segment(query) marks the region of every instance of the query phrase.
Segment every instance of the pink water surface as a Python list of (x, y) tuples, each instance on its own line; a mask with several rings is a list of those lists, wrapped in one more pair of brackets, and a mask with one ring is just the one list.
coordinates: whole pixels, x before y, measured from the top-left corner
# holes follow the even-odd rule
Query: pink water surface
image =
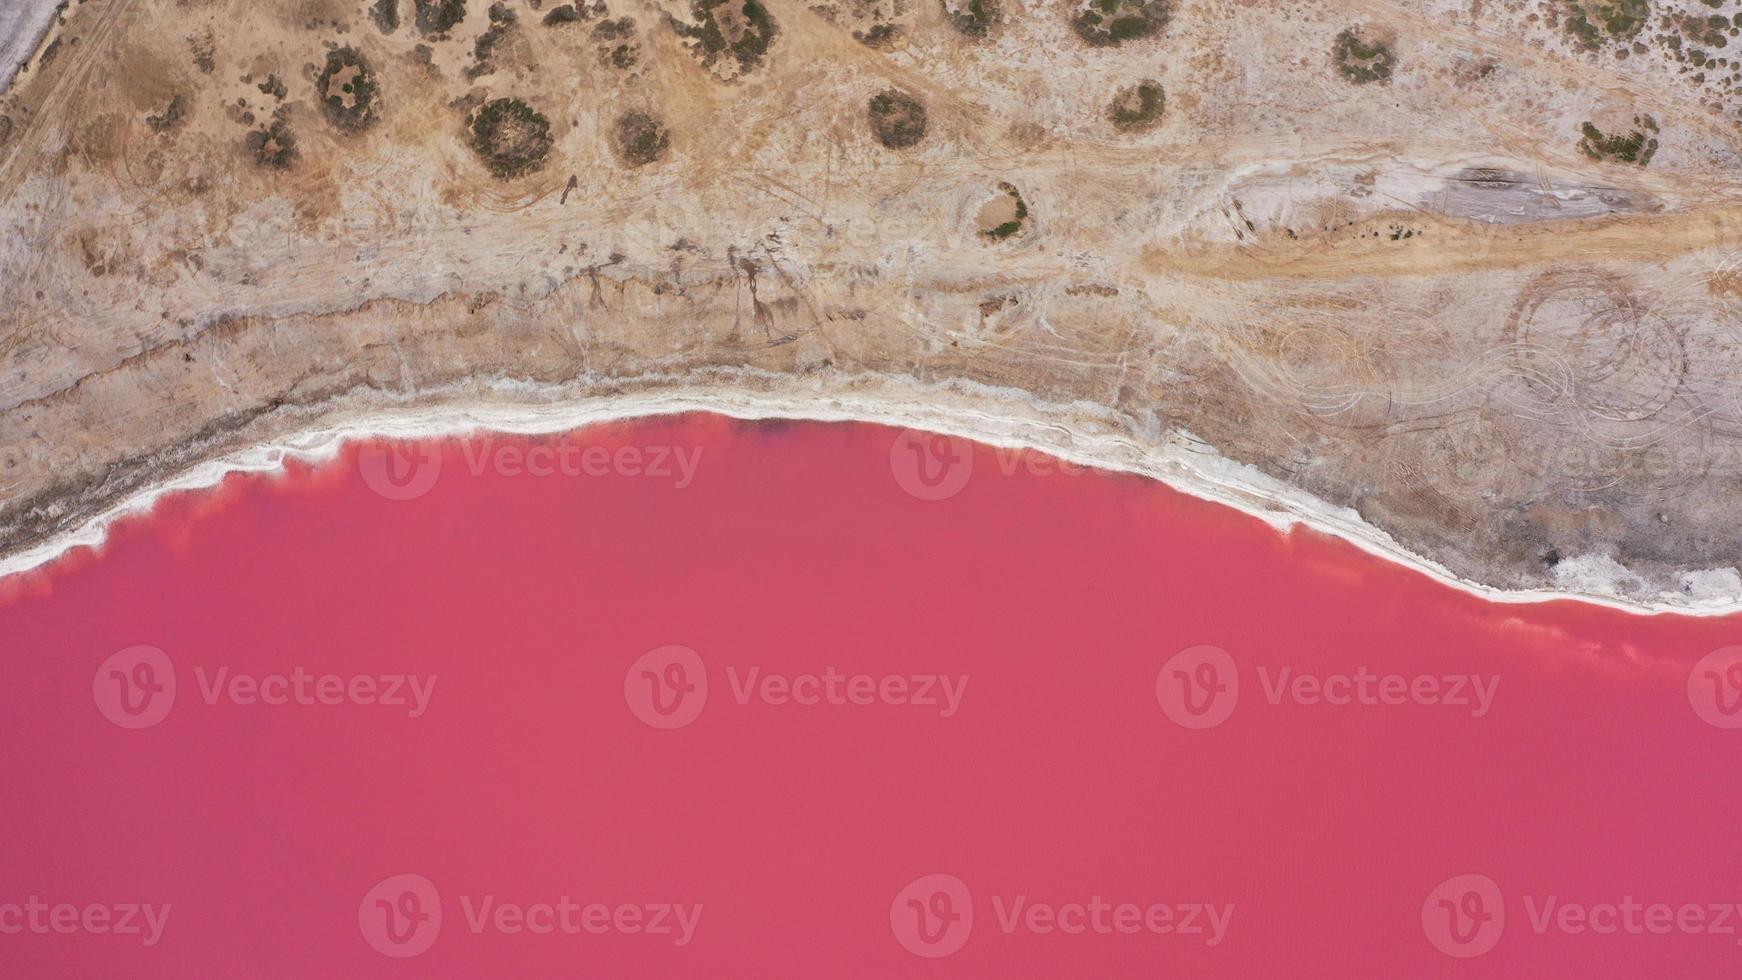
[[(570, 472), (524, 473), (527, 438), (432, 444), (434, 456), (370, 446), (281, 477), (232, 477), (218, 491), (179, 495), (117, 528), (109, 544), (0, 586), (0, 975), (22, 977), (1326, 976), (1737, 977), (1742, 967), (1742, 727), (1738, 621), (1625, 615), (1575, 604), (1501, 605), (1477, 600), (1308, 532), (1289, 534), (1138, 478), (1061, 471), (1049, 461), (862, 426), (748, 424), (696, 415), (569, 434)], [(1320, 703), (1276, 677), (1353, 675), (1388, 674), (1392, 703)], [(113, 932), (132, 903), (170, 908), (155, 937)], [(398, 674), (434, 680), (423, 705), (379, 703)], [(1443, 703), (1458, 677), (1488, 686), (1488, 706)], [(696, 463), (686, 482), (667, 452), (675, 446)], [(864, 675), (829, 690), (803, 678)]]

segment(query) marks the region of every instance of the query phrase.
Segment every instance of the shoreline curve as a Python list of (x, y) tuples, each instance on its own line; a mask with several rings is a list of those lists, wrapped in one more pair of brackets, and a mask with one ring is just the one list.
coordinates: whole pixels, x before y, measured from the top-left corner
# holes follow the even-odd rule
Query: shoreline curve
[[(142, 489), (59, 534), (0, 559), (0, 579), (41, 569), (78, 547), (100, 548), (115, 521), (148, 513), (159, 499), (171, 493), (211, 489), (232, 473), (272, 473), (291, 460), (316, 463), (336, 457), (347, 443), (368, 439), (422, 439), (459, 437), (485, 432), (521, 435), (546, 435), (628, 420), (706, 413), (747, 421), (771, 420), (871, 424), (927, 431), (1001, 448), (1037, 451), (1080, 466), (1147, 477), (1189, 496), (1231, 507), (1282, 532), (1299, 525), (1344, 540), (1366, 553), (1425, 575), (1441, 584), (1491, 602), (1517, 604), (1574, 601), (1637, 615), (1724, 616), (1742, 611), (1742, 583), (1730, 569), (1686, 573), (1720, 583), (1719, 587), (1640, 598), (1601, 587), (1627, 571), (1611, 560), (1591, 555), (1567, 559), (1575, 584), (1563, 589), (1504, 589), (1471, 581), (1410, 550), (1348, 508), (1338, 507), (1222, 455), (1181, 429), (1160, 437), (1155, 448), (1146, 447), (1109, 424), (1091, 432), (1047, 419), (1069, 418), (1080, 424), (1091, 406), (1053, 404), (1025, 397), (1035, 414), (1030, 418), (968, 406), (948, 408), (892, 395), (832, 393), (818, 397), (758, 393), (722, 386), (696, 387), (686, 391), (568, 398), (561, 386), (503, 384), (503, 400), (362, 411), (325, 426), (290, 432), (273, 440), (197, 463), (161, 483)], [(1006, 394), (1000, 388), (970, 393), (959, 383), (946, 386), (954, 394)], [(915, 395), (939, 387), (912, 385)]]

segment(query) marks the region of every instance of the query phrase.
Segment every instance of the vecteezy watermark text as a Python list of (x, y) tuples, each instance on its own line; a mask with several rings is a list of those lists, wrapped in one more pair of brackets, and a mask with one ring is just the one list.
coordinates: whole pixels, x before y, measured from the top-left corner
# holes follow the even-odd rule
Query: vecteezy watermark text
[[(510, 901), (493, 894), (476, 895), (465, 893), (457, 897), (465, 929), (470, 935), (597, 936), (613, 934), (651, 937), (681, 947), (693, 942), (702, 917), (703, 903), (578, 901), (563, 893), (548, 900)], [(366, 892), (358, 908), (358, 926), (367, 944), (384, 955), (403, 959), (421, 954), (433, 946), (443, 931), (443, 898), (432, 881), (421, 874), (397, 874), (381, 880)]]
[(170, 916), (172, 906), (168, 903), (157, 905), (146, 903), (99, 903), (77, 904), (67, 902), (49, 903), (32, 894), (23, 902), (0, 903), (0, 935), (73, 935), (78, 934), (138, 937), (142, 947), (153, 947), (160, 941)]
[(209, 675), (205, 667), (196, 665), (194, 671), (204, 703), (212, 706), (224, 701), (240, 706), (267, 705), (329, 706), (350, 705), (404, 708), (409, 718), (419, 718), (427, 711), (438, 679), (435, 675), (398, 674), (394, 673), (345, 675), (307, 672), (300, 664), (290, 672), (265, 674), (231, 673), (229, 667), (219, 667)]
[[(1299, 671), (1295, 667), (1258, 665), (1255, 669), (1264, 701), (1273, 706), (1289, 703), (1305, 707), (1395, 707), (1409, 705), (1465, 711), (1474, 719), (1486, 717), (1493, 707), (1500, 682), (1500, 675), (1379, 673), (1362, 664), (1352, 672), (1322, 673)], [(1241, 671), (1231, 654), (1221, 648), (1207, 645), (1188, 648), (1171, 656), (1161, 667), (1155, 679), (1156, 697), (1165, 714), (1179, 726), (1204, 730), (1222, 724), (1233, 714), (1242, 692)]]
[[(975, 470), (975, 449), (973, 444), (962, 438), (910, 429), (899, 432), (891, 447), (889, 459), (891, 473), (899, 487), (913, 497), (926, 502), (953, 498), (967, 486)], [(1032, 476), (1078, 476), (1091, 470), (1087, 467), (1034, 451), (994, 445), (990, 450), (1000, 475), (1011, 478), (1020, 471)]]
[[(578, 442), (572, 435), (503, 439), (480, 435), (458, 440), (462, 465), (473, 478), (489, 474), (513, 478), (594, 478), (617, 477), (668, 482), (676, 489), (686, 489), (695, 481), (702, 459), (704, 446), (622, 444), (616, 446)], [(434, 488), (451, 456), (444, 452), (443, 440), (384, 442), (367, 443), (359, 453), (358, 466), (364, 482), (379, 496), (396, 502), (419, 498)]]
[(940, 717), (952, 718), (960, 708), (969, 680), (969, 675), (840, 673), (834, 666), (827, 666), (819, 673), (786, 674), (774, 672), (764, 674), (761, 666), (750, 666), (740, 677), (739, 667), (728, 665), (725, 670), (735, 701), (742, 706), (757, 702), (771, 706), (864, 706), (881, 705), (935, 708)]
[[(830, 664), (818, 671), (791, 673), (768, 670), (760, 665), (726, 665), (724, 671), (732, 701), (743, 708), (756, 705), (777, 708), (867, 708), (879, 706), (921, 710), (946, 719), (955, 717), (963, 704), (970, 678), (967, 674), (846, 672)], [(633, 715), (652, 727), (668, 729), (686, 726), (699, 716), (709, 697), (708, 669), (699, 654), (689, 648), (670, 644), (647, 652), (631, 663), (624, 680), (625, 699)]]
[[(1220, 945), (1227, 937), (1235, 909), (1232, 903), (1153, 901), (1112, 901), (1094, 892), (1085, 898), (1039, 899), (1020, 893), (1012, 895), (993, 894), (990, 898), (996, 930), (1006, 936), (1022, 933), (1076, 937), (1149, 936), (1178, 938), (1212, 947)], [(954, 875), (938, 873), (918, 877), (899, 890), (889, 908), (891, 930), (900, 946), (924, 958), (941, 958), (961, 950), (975, 930), (975, 899), (962, 879)]]
[[(1646, 901), (1629, 894), (1592, 901), (1569, 900), (1557, 893), (1527, 894), (1520, 896), (1527, 926), (1534, 935), (1666, 937), (1671, 936), (1722, 936), (1742, 946), (1742, 902), (1694, 902)], [(1422, 906), (1422, 928), (1431, 945), (1445, 954), (1457, 958), (1472, 958), (1490, 952), (1502, 939), (1508, 920), (1505, 898), (1497, 882), (1484, 874), (1461, 874), (1445, 880), (1430, 891)]]
[(579, 903), (564, 894), (551, 901), (515, 902), (500, 901), (493, 895), (475, 897), (462, 894), (459, 899), (468, 928), (474, 935), (484, 933), (550, 935), (615, 934), (666, 937), (677, 947), (687, 946), (693, 939), (703, 911), (702, 903), (689, 904), (660, 902), (607, 904), (600, 902)]
[(1199, 939), (1206, 946), (1217, 946), (1225, 939), (1234, 909), (1233, 903), (1169, 902), (1111, 902), (1096, 894), (1085, 901), (1046, 902), (1030, 900), (1025, 894), (1008, 897), (993, 894), (992, 903), (1000, 931), (1007, 935), (1022, 931), (1040, 935), (1174, 935)]
[(1273, 706), (1288, 700), (1304, 706), (1323, 705), (1333, 706), (1364, 705), (1402, 706), (1407, 704), (1468, 708), (1472, 718), (1482, 718), (1490, 712), (1499, 683), (1499, 675), (1435, 674), (1406, 675), (1373, 673), (1364, 665), (1349, 673), (1316, 674), (1303, 672), (1297, 674), (1291, 667), (1282, 667), (1273, 674), (1269, 668), (1259, 664), (1257, 670), (1266, 699)]
[[(344, 674), (311, 671), (299, 664), (287, 672), (252, 673), (236, 671), (225, 665), (211, 669), (199, 664), (192, 669), (201, 701), (210, 707), (225, 703), (240, 707), (333, 707), (345, 705), (404, 711), (410, 719), (420, 718), (429, 709), (438, 676), (400, 673)], [(114, 653), (100, 664), (92, 679), (92, 697), (101, 715), (120, 727), (134, 729), (150, 728), (163, 721), (176, 703), (178, 690), (176, 665), (163, 650), (148, 646), (135, 646)]]
[(461, 445), (468, 472), (475, 477), (490, 472), (509, 477), (598, 477), (614, 476), (670, 480), (675, 489), (685, 489), (693, 483), (700, 465), (703, 446), (623, 445), (612, 447), (574, 443), (566, 440), (525, 444), (519, 442), (499, 443), (486, 438), (464, 440)]

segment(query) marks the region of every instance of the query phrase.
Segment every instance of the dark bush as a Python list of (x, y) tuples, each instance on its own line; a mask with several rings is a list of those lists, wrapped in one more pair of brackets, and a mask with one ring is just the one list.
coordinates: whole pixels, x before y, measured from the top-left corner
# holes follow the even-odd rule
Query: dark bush
[(466, 12), (466, 0), (414, 0), (415, 20), (419, 31), (426, 36), (435, 35), (444, 35), (464, 20)]
[(1153, 80), (1145, 80), (1118, 91), (1108, 108), (1108, 116), (1115, 128), (1126, 133), (1151, 129), (1160, 122), (1165, 110), (1165, 93), (1161, 84)]
[(629, 112), (620, 117), (613, 128), (612, 140), (614, 149), (625, 164), (631, 167), (638, 167), (658, 161), (669, 147), (669, 134), (657, 119), (644, 112)]
[(376, 114), (378, 87), (372, 70), (364, 58), (354, 49), (347, 47), (329, 52), (324, 69), (317, 78), (316, 93), (325, 115), (335, 126), (349, 132), (361, 131), (373, 122)]
[(953, 27), (964, 36), (974, 39), (981, 39), (988, 36), (1000, 17), (1000, 9), (996, 0), (967, 0), (966, 4), (959, 0), (941, 0), (944, 12)]
[(1113, 46), (1157, 33), (1168, 24), (1170, 16), (1169, 0), (1091, 0), (1071, 20), (1073, 30), (1088, 44), (1099, 47)]
[(1354, 29), (1346, 29), (1337, 36), (1333, 46), (1333, 59), (1340, 74), (1347, 79), (1358, 84), (1387, 81), (1391, 77), (1395, 63), (1395, 58), (1389, 47), (1379, 41), (1365, 42)]
[(871, 98), (868, 105), (869, 124), (875, 138), (884, 146), (891, 149), (904, 149), (918, 144), (925, 136), (927, 129), (927, 117), (924, 105), (916, 97), (895, 89), (888, 89)]
[(513, 179), (535, 171), (541, 167), (554, 143), (548, 119), (519, 99), (499, 98), (487, 103), (474, 113), (469, 122), (469, 144), (496, 177), (503, 179)]

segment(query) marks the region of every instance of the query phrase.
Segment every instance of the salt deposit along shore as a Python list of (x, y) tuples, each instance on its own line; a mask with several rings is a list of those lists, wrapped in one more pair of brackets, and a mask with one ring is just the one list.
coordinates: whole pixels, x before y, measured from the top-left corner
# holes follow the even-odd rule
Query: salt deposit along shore
[[(994, 446), (1042, 452), (1078, 465), (1151, 477), (1187, 494), (1229, 506), (1282, 530), (1299, 525), (1346, 540), (1369, 553), (1428, 575), (1439, 583), (1500, 603), (1528, 603), (1570, 599), (1639, 614), (1728, 615), (1742, 610), (1742, 584), (1733, 568), (1694, 573), (1687, 589), (1646, 599), (1626, 590), (1627, 570), (1605, 560), (1571, 558), (1554, 589), (1501, 590), (1465, 579), (1408, 550), (1346, 508), (1335, 507), (1243, 465), (1222, 458), (1184, 432), (1149, 448), (1103, 426), (1060, 424), (1060, 418), (1083, 418), (1083, 406), (1032, 404), (1029, 414), (1001, 414), (964, 408), (974, 392), (908, 389), (898, 394), (817, 399), (750, 395), (730, 388), (588, 401), (527, 401), (530, 396), (561, 394), (506, 388), (496, 403), (455, 404), (400, 412), (381, 411), (346, 420), (335, 427), (290, 434), (282, 440), (204, 462), (127, 499), (77, 529), (0, 560), (0, 576), (29, 572), (78, 547), (100, 547), (113, 520), (148, 512), (163, 494), (211, 489), (231, 473), (274, 473), (289, 460), (316, 462), (334, 458), (348, 441), (381, 438), (401, 440), (486, 436), (491, 433), (552, 434), (621, 421), (705, 411), (739, 419), (864, 422), (949, 435)], [(924, 408), (927, 403), (955, 405), (954, 410)]]

